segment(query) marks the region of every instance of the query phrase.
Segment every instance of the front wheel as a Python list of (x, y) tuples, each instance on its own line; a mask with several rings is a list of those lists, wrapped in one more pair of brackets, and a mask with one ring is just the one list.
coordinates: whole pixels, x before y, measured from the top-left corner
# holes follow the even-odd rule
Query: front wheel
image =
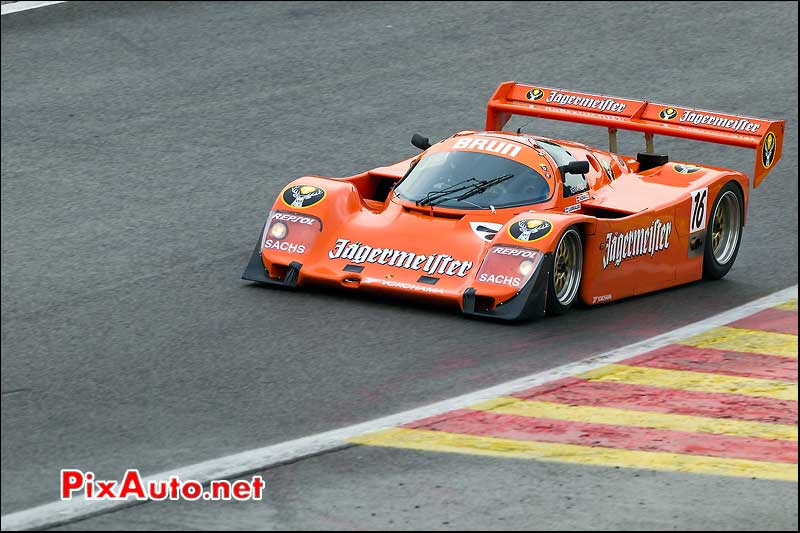
[(564, 232), (559, 241), (554, 254), (554, 263), (549, 278), (547, 298), (547, 313), (557, 315), (565, 314), (570, 309), (577, 299), (582, 276), (583, 254), (581, 235), (575, 227), (571, 227)]
[(738, 186), (733, 182), (729, 182), (721, 190), (712, 208), (707, 232), (704, 252), (703, 275), (705, 279), (720, 279), (726, 275), (731, 268), (737, 256), (741, 240), (743, 224), (743, 201), (742, 194)]

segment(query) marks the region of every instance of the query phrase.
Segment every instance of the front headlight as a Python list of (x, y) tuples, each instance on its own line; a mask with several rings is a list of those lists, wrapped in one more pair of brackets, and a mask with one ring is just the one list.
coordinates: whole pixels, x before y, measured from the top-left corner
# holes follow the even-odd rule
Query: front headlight
[(527, 259), (522, 261), (519, 265), (519, 271), (522, 276), (527, 277), (531, 275), (535, 269), (536, 264), (532, 261)]
[(269, 236), (277, 240), (281, 240), (285, 238), (288, 232), (287, 226), (282, 222), (278, 221), (274, 221), (271, 226), (269, 230)]

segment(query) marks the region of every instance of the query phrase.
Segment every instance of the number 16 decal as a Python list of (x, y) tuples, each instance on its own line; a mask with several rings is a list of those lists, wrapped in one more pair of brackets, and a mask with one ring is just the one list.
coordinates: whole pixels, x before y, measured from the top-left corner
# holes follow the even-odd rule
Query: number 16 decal
[(692, 204), (690, 218), (690, 233), (701, 230), (706, 229), (707, 210), (708, 192), (708, 188), (704, 188), (691, 192)]

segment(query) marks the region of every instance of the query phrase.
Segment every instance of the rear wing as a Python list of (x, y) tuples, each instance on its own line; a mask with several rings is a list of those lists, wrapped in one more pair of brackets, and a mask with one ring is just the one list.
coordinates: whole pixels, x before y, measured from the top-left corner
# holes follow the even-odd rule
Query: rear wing
[(653, 135), (657, 134), (755, 149), (757, 153), (753, 177), (756, 188), (781, 157), (785, 121), (774, 121), (635, 100), (520, 84), (511, 81), (501, 83), (487, 104), (486, 131), (501, 131), (512, 115), (521, 115), (608, 127), (610, 151), (617, 152), (616, 133), (618, 129), (639, 131), (645, 133), (646, 152), (653, 153)]

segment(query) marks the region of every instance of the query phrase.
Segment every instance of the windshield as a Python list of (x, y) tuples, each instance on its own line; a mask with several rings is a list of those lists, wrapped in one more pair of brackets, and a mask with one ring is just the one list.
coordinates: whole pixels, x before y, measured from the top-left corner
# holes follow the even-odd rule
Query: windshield
[(461, 192), (455, 192), (451, 195), (446, 195), (436, 202), (437, 206), (462, 209), (483, 209), (508, 207), (540, 203), (547, 200), (550, 195), (549, 187), (542, 175), (524, 164), (498, 156), (484, 153), (461, 151), (432, 153), (423, 157), (400, 184), (395, 188), (395, 194), (406, 200), (418, 202), (430, 194), (439, 192), (466, 180), (491, 180), (501, 176), (513, 175), (483, 191), (460, 200)]

